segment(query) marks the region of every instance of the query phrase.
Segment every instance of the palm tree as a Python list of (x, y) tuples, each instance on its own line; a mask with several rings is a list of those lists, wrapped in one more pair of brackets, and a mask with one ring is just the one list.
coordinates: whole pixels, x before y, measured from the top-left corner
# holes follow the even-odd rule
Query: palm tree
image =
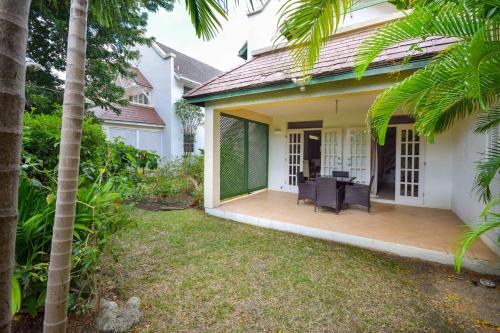
[[(415, 49), (418, 49), (418, 41), (422, 41), (431, 36), (445, 36), (457, 39), (455, 43), (434, 57), (428, 65), (385, 91), (377, 97), (370, 109), (367, 121), (373, 136), (383, 145), (386, 131), (391, 116), (400, 109), (410, 113), (415, 120), (415, 129), (421, 135), (425, 136), (432, 142), (436, 135), (447, 130), (459, 119), (479, 113), (476, 129), (476, 133), (484, 133), (500, 125), (500, 2), (496, 0), (446, 0), (436, 1), (424, 0), (412, 2), (413, 11), (405, 17), (378, 30), (374, 37), (368, 39), (360, 47), (355, 61), (357, 74), (360, 79), (368, 66), (385, 48), (403, 41), (416, 39)], [(493, 210), (500, 205), (500, 199), (492, 198), (490, 184), (497, 175), (500, 165), (500, 143), (498, 136), (492, 140), (483, 160), (478, 162), (474, 188), (479, 198), (487, 204), (481, 216), (483, 222), (465, 235), (460, 251), (456, 254), (456, 269), (460, 270), (461, 262), (468, 247), (482, 234), (500, 226), (500, 215)]]
[[(48, 333), (65, 332), (67, 320), (67, 303), (70, 281), (71, 256), (77, 194), (82, 128), (82, 123), (84, 115), (84, 100), (87, 20), (88, 10), (88, 0), (71, 0), (68, 37), (66, 76), (63, 103), (63, 118), (62, 123), (58, 173), (58, 181), (55, 218), (53, 232), (45, 305), (44, 332)], [(186, 6), (193, 19), (197, 34), (207, 39), (212, 38), (221, 25), (217, 15), (225, 17), (225, 13), (220, 5), (212, 0), (192, 1), (186, 0)], [(128, 0), (121, 3), (117, 8), (115, 1), (103, 1), (93, 3), (93, 10), (102, 21), (110, 24), (119, 22), (120, 14), (126, 15), (126, 8), (147, 3), (143, 0)]]
[(63, 113), (59, 159), (56, 209), (48, 275), (47, 290), (45, 303), (44, 332), (66, 332), (67, 304), (70, 280), (71, 256), (77, 192), (83, 117), (84, 113), (85, 64), (86, 48), (88, 0), (72, 0), (70, 10), (65, 85), (63, 103)]
[(21, 144), (22, 117), (25, 99), (24, 95), (26, 64), (26, 49), (28, 33), (28, 21), (30, 0), (1, 0), (0, 5), (0, 103), (1, 107), (0, 116), (0, 183), (3, 187), (0, 193), (0, 293), (0, 332), (10, 332), (11, 322), (11, 292), (16, 232), (16, 226), (18, 218), (18, 192)]

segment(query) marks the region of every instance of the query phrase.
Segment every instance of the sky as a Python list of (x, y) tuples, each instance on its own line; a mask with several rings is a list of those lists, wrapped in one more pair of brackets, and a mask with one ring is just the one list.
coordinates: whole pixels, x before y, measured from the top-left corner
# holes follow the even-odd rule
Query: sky
[(183, 3), (184, 2), (176, 1), (174, 10), (171, 13), (164, 10), (158, 12), (149, 14), (147, 34), (149, 36), (155, 37), (157, 41), (187, 55), (204, 62), (220, 70), (226, 71), (235, 67), (244, 62), (237, 55), (239, 50), (246, 40), (247, 33), (245, 32), (246, 6), (242, 5), (231, 10), (229, 14), (229, 20), (224, 22), (223, 28), (215, 39), (209, 41), (205, 41), (197, 37)]

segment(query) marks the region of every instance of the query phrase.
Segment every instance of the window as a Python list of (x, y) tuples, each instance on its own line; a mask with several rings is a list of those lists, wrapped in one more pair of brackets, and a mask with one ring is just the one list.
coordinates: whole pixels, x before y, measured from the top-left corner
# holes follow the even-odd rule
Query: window
[(194, 143), (195, 135), (191, 133), (184, 133), (184, 153), (186, 154), (195, 152), (194, 151)]
[(128, 97), (129, 101), (135, 103), (148, 105), (149, 104), (149, 100), (147, 95), (145, 94), (140, 94), (136, 95), (132, 95)]

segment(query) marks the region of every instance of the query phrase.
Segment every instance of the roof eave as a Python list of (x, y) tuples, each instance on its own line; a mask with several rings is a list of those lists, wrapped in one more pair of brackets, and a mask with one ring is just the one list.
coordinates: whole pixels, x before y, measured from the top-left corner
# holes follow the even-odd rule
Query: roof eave
[[(297, 88), (297, 85), (296, 85), (290, 81), (286, 82), (276, 83), (263, 86), (243, 89), (223, 92), (212, 94), (193, 96), (183, 96), (190, 104), (198, 105), (204, 107), (206, 102), (211, 101), (231, 98), (283, 90)], [(362, 77), (372, 76), (391, 73), (392, 72), (414, 70), (424, 67), (430, 62), (430, 58), (414, 61), (403, 64), (393, 65), (384, 65), (368, 68)], [(352, 71), (347, 72), (327, 74), (327, 75), (315, 77), (308, 82), (307, 86), (310, 86), (333, 82), (356, 79), (356, 74)]]
[(143, 127), (147, 127), (164, 128), (166, 124), (142, 122), (137, 121), (125, 120), (108, 119), (102, 118), (97, 118), (103, 121), (105, 123), (115, 125), (125, 125)]

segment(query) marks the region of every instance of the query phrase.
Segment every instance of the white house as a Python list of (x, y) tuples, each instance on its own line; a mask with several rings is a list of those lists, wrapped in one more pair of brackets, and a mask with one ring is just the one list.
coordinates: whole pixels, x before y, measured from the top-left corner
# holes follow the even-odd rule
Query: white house
[[(359, 44), (384, 23), (402, 17), (395, 7), (385, 1), (359, 1), (343, 23), (337, 34), (323, 48), (311, 80), (303, 87), (300, 83), (300, 72), (294, 67), (289, 50), (285, 47), (272, 48), (280, 0), (268, 0), (257, 11), (248, 14), (249, 34), (239, 55), (249, 58), (246, 63), (189, 92), (185, 97), (192, 103), (205, 107), (205, 208), (208, 213), (242, 222), (333, 240), (408, 256), (423, 258), (449, 264), (453, 262), (452, 255), (465, 223), (471, 223), (484, 207), (472, 193), (476, 162), (488, 148), (488, 136), (472, 133), (473, 119), (460, 122), (451, 130), (439, 136), (432, 145), (414, 132), (412, 119), (403, 113), (394, 116), (387, 134), (385, 147), (375, 144), (367, 132), (365, 120), (369, 107), (380, 92), (425, 65), (432, 56), (454, 42), (446, 38), (430, 38), (420, 44), (420, 50), (410, 50), (411, 42), (399, 44), (384, 51), (367, 70), (364, 79), (357, 81), (353, 73), (353, 57)], [(375, 210), (371, 213), (349, 209), (336, 216), (325, 212), (315, 213), (310, 205), (297, 205), (297, 172), (303, 172), (305, 176), (331, 175), (334, 170), (348, 171), (357, 183), (368, 184), (373, 175), (372, 196)], [(485, 237), (470, 254), (471, 258), (493, 262), (495, 268), (486, 271), (499, 273), (497, 234), (493, 232)], [(474, 263), (468, 262), (468, 268), (477, 269)], [(411, 61), (403, 64), (403, 59), (410, 55)], [(500, 191), (500, 177), (495, 188)], [(396, 70), (400, 75), (390, 75)]]
[(220, 74), (220, 71), (208, 65), (158, 42), (153, 42), (151, 47), (144, 45), (138, 47), (140, 58), (134, 68), (136, 75), (133, 79), (127, 80), (122, 79), (120, 83), (125, 89), (130, 104), (125, 107), (120, 107), (120, 114), (98, 108), (93, 109), (96, 116), (103, 121), (103, 126), (109, 138), (121, 137), (128, 144), (138, 148), (150, 150), (158, 153), (164, 161), (170, 161), (176, 157), (183, 155), (185, 149), (197, 153), (204, 145), (203, 128), (199, 128), (196, 134), (194, 146), (184, 141), (182, 124), (175, 114), (175, 102), (181, 98), (183, 94)]

